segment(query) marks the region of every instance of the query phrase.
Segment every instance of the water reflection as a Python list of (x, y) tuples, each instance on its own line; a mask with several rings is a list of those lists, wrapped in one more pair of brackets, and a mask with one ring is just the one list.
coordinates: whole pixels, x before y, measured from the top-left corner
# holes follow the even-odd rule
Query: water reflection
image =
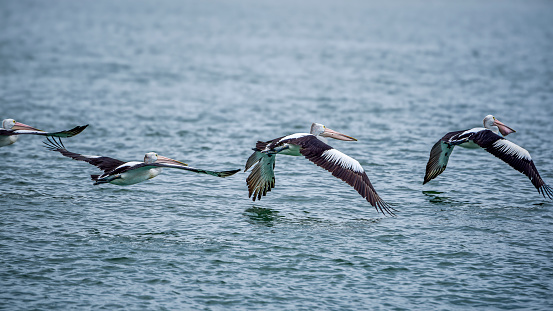
[(444, 196), (439, 196), (444, 192), (432, 191), (422, 191), (422, 192), (425, 196), (429, 197), (429, 202), (433, 204), (437, 204), (440, 205), (445, 204), (449, 205), (453, 204), (457, 204), (460, 202), (457, 202), (448, 197)]
[(250, 223), (255, 224), (271, 227), (274, 225), (274, 222), (285, 216), (278, 215), (279, 211), (267, 208), (263, 208), (254, 206), (246, 209), (244, 215), (248, 217)]

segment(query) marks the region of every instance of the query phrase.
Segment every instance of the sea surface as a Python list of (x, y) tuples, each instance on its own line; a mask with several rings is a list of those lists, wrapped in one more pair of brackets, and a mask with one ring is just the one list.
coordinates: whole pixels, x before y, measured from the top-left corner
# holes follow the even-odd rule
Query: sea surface
[(358, 142), (330, 141), (331, 145), (361, 162), (379, 195), (397, 210), (397, 217), (382, 216), (352, 188), (302, 157), (277, 156), (275, 188), (259, 201), (249, 200), (244, 171), (224, 179), (166, 168), (157, 178), (133, 186), (93, 185), (88, 175), (100, 172), (93, 166), (44, 149), (41, 136), (22, 136), (17, 143), (0, 149), (0, 310), (553, 310), (553, 202), (540, 196), (527, 178), (484, 150), (455, 149), (446, 171), (428, 184), (421, 185), (431, 146), (447, 132), (482, 126), (482, 119), (490, 113), (518, 132), (507, 137), (530, 152), (543, 179), (553, 185), (553, 1), (282, 1), (169, 1), (58, 1), (1, 0), (0, 5), (0, 119), (10, 118), (52, 132), (90, 124), (80, 135), (63, 140), (68, 151), (138, 161), (150, 150), (199, 168), (218, 170), (243, 168), (255, 142), (309, 130), (313, 121), (356, 138)]

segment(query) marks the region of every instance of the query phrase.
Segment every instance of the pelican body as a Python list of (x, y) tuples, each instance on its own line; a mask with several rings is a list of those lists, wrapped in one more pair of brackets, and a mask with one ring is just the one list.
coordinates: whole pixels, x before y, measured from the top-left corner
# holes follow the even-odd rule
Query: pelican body
[(0, 130), (0, 147), (8, 146), (14, 143), (19, 139), (19, 135), (36, 135), (58, 137), (71, 137), (76, 135), (83, 131), (88, 125), (78, 126), (70, 130), (55, 132), (50, 133), (39, 130), (23, 123), (17, 122), (13, 119), (4, 119), (2, 123), (2, 127)]
[(450, 156), (455, 146), (458, 146), (471, 149), (478, 148), (482, 148), (507, 163), (513, 168), (527, 176), (538, 191), (545, 197), (553, 199), (553, 191), (542, 179), (538, 172), (528, 151), (503, 137), (515, 132), (516, 131), (497, 120), (493, 115), (489, 115), (484, 118), (483, 123), (484, 127), (479, 127), (467, 130), (451, 132), (445, 135), (435, 144), (431, 150), (429, 160), (426, 167), (426, 172), (423, 183), (425, 184), (439, 175), (445, 170)]
[(380, 198), (371, 184), (368, 177), (359, 162), (327, 144), (326, 137), (346, 141), (356, 141), (356, 139), (330, 129), (321, 124), (313, 123), (310, 133), (298, 133), (278, 138), (268, 141), (258, 141), (253, 153), (246, 162), (245, 171), (254, 166), (246, 181), (248, 186), (249, 194), (253, 201), (260, 199), (275, 186), (274, 168), (276, 155), (304, 156), (312, 162), (330, 172), (336, 177), (344, 181), (354, 188), (364, 198), (379, 211), (393, 215), (393, 208)]
[(49, 150), (58, 152), (65, 156), (75, 160), (84, 161), (96, 166), (104, 172), (100, 175), (91, 175), (91, 179), (94, 181), (94, 185), (105, 183), (109, 183), (124, 186), (139, 183), (155, 177), (159, 175), (163, 168), (173, 168), (221, 177), (228, 177), (240, 171), (239, 169), (227, 171), (211, 171), (190, 167), (185, 163), (150, 152), (145, 154), (143, 162), (137, 161), (126, 162), (109, 157), (84, 155), (67, 151), (60, 139), (58, 141), (48, 138), (44, 143)]

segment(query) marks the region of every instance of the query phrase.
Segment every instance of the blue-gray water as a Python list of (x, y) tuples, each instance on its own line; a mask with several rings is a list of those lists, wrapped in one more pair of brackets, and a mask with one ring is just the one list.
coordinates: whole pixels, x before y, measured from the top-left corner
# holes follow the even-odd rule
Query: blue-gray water
[(10, 118), (49, 131), (91, 124), (82, 134), (64, 141), (70, 151), (114, 157), (125, 160), (139, 160), (151, 150), (201, 168), (224, 169), (242, 168), (256, 140), (267, 140), (291, 133), (308, 131), (313, 121), (357, 138), (358, 142), (331, 141), (332, 146), (361, 161), (378, 193), (399, 211), (397, 218), (381, 216), (350, 187), (303, 158), (279, 156), (276, 168), (276, 188), (259, 202), (249, 200), (243, 172), (225, 179), (167, 169), (155, 179), (134, 186), (93, 185), (88, 176), (99, 171), (94, 167), (45, 150), (39, 137), (23, 137), (14, 145), (1, 148), (0, 219), (0, 308), (7, 310), (117, 310), (230, 310), (309, 310), (512, 309), (551, 310), (553, 306), (553, 204), (540, 196), (527, 178), (483, 150), (456, 149), (446, 171), (434, 181), (421, 186), (430, 147), (446, 132), (480, 126), (485, 115), (492, 114), (517, 131), (508, 138), (530, 151), (544, 180), (553, 185), (553, 3), (547, 1), (195, 1), (0, 1), (0, 118)]

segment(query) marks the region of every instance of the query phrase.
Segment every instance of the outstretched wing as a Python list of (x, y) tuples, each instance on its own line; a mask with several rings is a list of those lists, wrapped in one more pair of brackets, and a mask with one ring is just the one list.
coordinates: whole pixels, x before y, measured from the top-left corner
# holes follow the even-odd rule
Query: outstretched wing
[(72, 129), (64, 131), (54, 132), (35, 131), (31, 130), (14, 130), (16, 131), (8, 130), (4, 130), (4, 132), (7, 131), (12, 133), (8, 134), (3, 134), (0, 131), (0, 135), (22, 135), (26, 134), (46, 136), (53, 137), (63, 138), (70, 137), (74, 136), (82, 132), (88, 125), (89, 124), (82, 126), (77, 126)]
[(141, 165), (137, 165), (136, 168), (143, 167), (147, 167), (151, 168), (158, 167), (173, 168), (185, 170), (190, 171), (197, 173), (210, 175), (218, 177), (222, 177), (222, 178), (230, 176), (240, 171), (240, 169), (225, 171), (212, 171), (194, 168), (186, 165), (159, 163), (153, 162), (155, 163), (150, 163)]
[(482, 148), (505, 162), (518, 171), (526, 175), (538, 191), (540, 193), (545, 197), (553, 198), (553, 190), (542, 179), (538, 172), (528, 151), (512, 142), (494, 133), (490, 130), (486, 130), (475, 133), (471, 139)]
[(298, 138), (287, 139), (284, 143), (299, 145), (301, 148), (300, 153), (317, 165), (332, 173), (332, 175), (344, 181), (351, 186), (376, 209), (384, 214), (394, 215), (393, 211), (395, 211), (390, 205), (380, 198), (370, 181), (363, 168), (358, 161), (326, 144), (313, 135), (306, 135)]
[(276, 155), (272, 154), (263, 153), (259, 151), (254, 151), (247, 161), (245, 168), (246, 172), (251, 166), (255, 165), (246, 180), (249, 192), (249, 197), (253, 196), (252, 200), (260, 199), (275, 186), (274, 168)]
[(429, 159), (426, 166), (426, 171), (423, 183), (423, 185), (435, 178), (439, 175), (445, 170), (450, 156), (453, 151), (454, 145), (448, 144), (446, 143), (452, 138), (467, 131), (457, 131), (448, 133), (442, 137), (439, 141), (435, 143), (431, 150)]
[(43, 142), (46, 146), (46, 148), (52, 151), (56, 151), (62, 154), (63, 156), (71, 158), (75, 160), (84, 161), (96, 166), (100, 169), (107, 173), (122, 165), (126, 163), (126, 162), (117, 159), (106, 157), (101, 156), (97, 156), (83, 155), (66, 150), (63, 144), (59, 138), (57, 142), (54, 137), (53, 139), (47, 138), (47, 140)]

